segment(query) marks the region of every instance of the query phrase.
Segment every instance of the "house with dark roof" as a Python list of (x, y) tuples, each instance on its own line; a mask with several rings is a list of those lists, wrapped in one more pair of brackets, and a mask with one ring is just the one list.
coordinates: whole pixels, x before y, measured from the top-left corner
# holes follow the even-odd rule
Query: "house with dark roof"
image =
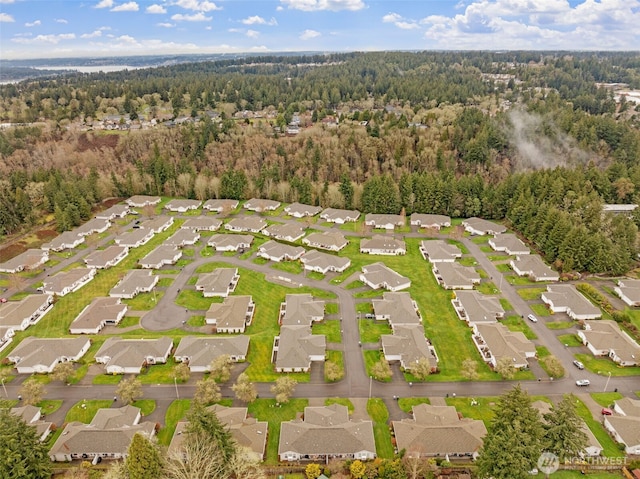
[(97, 334), (107, 325), (118, 325), (125, 315), (128, 308), (126, 304), (122, 304), (120, 298), (108, 297), (94, 298), (92, 302), (84, 308), (76, 318), (72, 322), (69, 328), (70, 334)]
[(182, 213), (186, 213), (187, 211), (196, 210), (200, 207), (202, 203), (200, 200), (184, 199), (173, 199), (166, 204), (165, 204), (164, 208), (169, 211), (174, 212)]
[(228, 199), (209, 199), (203, 204), (203, 208), (217, 213), (221, 213), (225, 211), (229, 212), (237, 208), (239, 203), (238, 200)]
[(43, 244), (41, 248), (45, 251), (54, 251), (59, 252), (68, 249), (72, 249), (76, 247), (85, 242), (85, 237), (78, 234), (72, 231), (65, 231), (51, 241), (47, 243)]
[(434, 214), (429, 214), (413, 213), (410, 218), (410, 225), (419, 227), (439, 230), (444, 227), (448, 227), (451, 226), (451, 219), (449, 216)]
[[(248, 415), (248, 408), (244, 407), (227, 407), (217, 404), (207, 407), (207, 410), (213, 411), (218, 419), (227, 429), (233, 438), (240, 447), (248, 449), (256, 459), (260, 461), (264, 460), (266, 449), (268, 430), (268, 423), (265, 421), (258, 421), (254, 418)], [(183, 446), (187, 433), (189, 423), (185, 421), (180, 421), (177, 425), (168, 450), (169, 456), (178, 452)]]
[(365, 215), (365, 225), (370, 226), (375, 229), (384, 229), (389, 231), (393, 231), (397, 227), (401, 227), (405, 225), (405, 217), (401, 215), (389, 214), (381, 214), (369, 213)]
[(378, 289), (382, 288), (392, 292), (403, 290), (411, 286), (411, 280), (401, 275), (385, 265), (384, 263), (379, 262), (367, 265), (362, 267), (362, 273), (358, 279), (373, 289)]
[(88, 268), (107, 269), (116, 265), (126, 257), (129, 251), (129, 248), (125, 246), (116, 245), (112, 245), (102, 250), (95, 250), (83, 259)]
[(516, 369), (528, 368), (528, 359), (536, 357), (536, 351), (535, 344), (527, 339), (523, 332), (512, 332), (506, 326), (501, 323), (474, 323), (472, 326), (473, 330), (472, 339), (485, 362), (495, 368), (500, 360), (505, 357), (508, 358)]
[(147, 269), (159, 269), (166, 265), (174, 265), (182, 256), (182, 250), (170, 244), (161, 244), (139, 261), (140, 267)]
[(375, 235), (371, 238), (362, 238), (360, 245), (360, 252), (375, 255), (402, 255), (406, 254), (406, 245), (404, 240), (394, 238), (390, 236), (382, 235)]
[(449, 262), (453, 262), (458, 258), (463, 257), (460, 248), (443, 240), (430, 240), (428, 241), (421, 241), (419, 249), (421, 254), (424, 259), (432, 263)]
[(331, 459), (355, 459), (364, 461), (374, 459), (376, 455), (376, 451), (372, 420), (351, 420), (346, 406), (335, 404), (330, 406), (314, 407), (306, 407), (302, 418), (281, 423), (278, 451), (279, 461), (306, 461), (327, 462)]
[(126, 200), (126, 203), (131, 207), (142, 207), (155, 205), (161, 202), (161, 198), (158, 196), (134, 195)]
[(538, 255), (526, 254), (528, 255), (519, 255), (510, 261), (510, 265), (514, 272), (520, 276), (526, 276), (535, 281), (559, 281), (559, 274), (548, 266)]
[(243, 217), (232, 218), (229, 222), (225, 224), (225, 229), (229, 231), (236, 232), (244, 232), (259, 233), (267, 226), (267, 222), (263, 218), (255, 216), (241, 216)]
[(629, 336), (625, 331), (621, 330), (618, 324), (612, 320), (584, 320), (583, 329), (576, 333), (582, 342), (595, 357), (608, 357), (617, 364), (624, 367), (636, 366), (640, 365), (640, 345)]
[(140, 422), (141, 416), (140, 408), (132, 406), (125, 406), (121, 408), (104, 408), (98, 410), (91, 423), (70, 422), (65, 427), (63, 431), (49, 451), (49, 458), (55, 462), (69, 462), (75, 460), (89, 461), (94, 464), (102, 460), (121, 460), (127, 458), (129, 446), (135, 434), (141, 434), (149, 440), (156, 434), (156, 424), (151, 422)]
[(311, 250), (306, 252), (300, 259), (304, 266), (304, 270), (317, 272), (325, 275), (330, 272), (344, 272), (351, 264), (351, 260), (346, 257), (341, 257), (315, 250)]
[(277, 241), (270, 240), (259, 246), (257, 255), (261, 257), (275, 262), (290, 261), (299, 260), (306, 251), (303, 247), (290, 245), (277, 242)]
[(117, 298), (124, 298), (129, 299), (134, 297), (139, 293), (152, 291), (159, 279), (159, 275), (155, 275), (149, 270), (130, 270), (123, 279), (118, 282), (109, 292), (109, 296)]
[(553, 313), (566, 313), (572, 320), (581, 320), (596, 319), (601, 317), (601, 312), (599, 308), (595, 306), (572, 285), (549, 284), (546, 291), (542, 293), (541, 298)]
[(281, 203), (277, 201), (266, 199), (256, 198), (252, 198), (244, 203), (243, 208), (252, 211), (258, 212), (258, 213), (266, 211), (275, 211), (279, 206), (280, 208)]
[(633, 307), (640, 306), (640, 280), (628, 278), (618, 280), (618, 284), (614, 289), (614, 291), (628, 306)]
[(25, 270), (31, 270), (43, 265), (49, 260), (49, 252), (39, 249), (29, 249), (13, 258), (0, 264), (0, 273), (16, 273)]
[(490, 221), (475, 217), (471, 217), (473, 218), (465, 219), (462, 223), (466, 231), (473, 235), (497, 235), (506, 232), (507, 228), (504, 226)]
[(505, 310), (500, 303), (499, 298), (495, 296), (484, 295), (477, 291), (456, 290), (454, 299), (451, 302), (459, 319), (466, 321), (469, 326), (478, 323), (494, 323), (503, 318), (505, 314)]
[(43, 293), (52, 294), (59, 296), (65, 296), (65, 295), (76, 291), (92, 280), (96, 274), (96, 269), (90, 268), (77, 268), (67, 271), (63, 271), (45, 279), (43, 283)]
[(181, 229), (187, 229), (195, 231), (217, 231), (221, 226), (223, 222), (219, 219), (211, 216), (202, 216), (189, 218), (181, 225)]
[(206, 324), (213, 325), (217, 333), (244, 333), (246, 327), (250, 325), (255, 311), (255, 304), (250, 296), (229, 296), (224, 299), (222, 303), (212, 303), (205, 315), (205, 320)]
[(207, 244), (212, 247), (217, 251), (236, 251), (250, 248), (254, 238), (252, 235), (226, 234), (216, 234), (211, 236)]
[(499, 234), (488, 240), (488, 244), (494, 251), (507, 253), (509, 255), (527, 255), (531, 253), (529, 249), (515, 234), (505, 233), (503, 234)]
[(435, 406), (427, 404), (420, 404), (412, 406), (412, 417), (391, 422), (398, 450), (405, 450), (408, 457), (459, 457), (476, 458), (483, 444), (483, 439), (488, 433), (483, 421), (460, 417), (454, 406)]
[(21, 341), (8, 356), (8, 361), (14, 364), (18, 374), (51, 373), (58, 363), (78, 361), (88, 350), (90, 346), (90, 339), (85, 337), (73, 338), (45, 338), (27, 337)]
[(349, 242), (342, 233), (335, 231), (328, 231), (324, 232), (317, 232), (309, 234), (308, 236), (302, 239), (302, 243), (311, 247), (337, 252), (344, 248)]
[(445, 289), (473, 289), (474, 285), (479, 284), (481, 280), (480, 274), (471, 266), (468, 267), (456, 262), (442, 262), (433, 264), (432, 271), (439, 284)]
[(124, 339), (115, 336), (108, 338), (96, 353), (95, 358), (96, 362), (105, 366), (105, 370), (107, 374), (140, 374), (142, 368), (147, 366), (166, 362), (173, 346), (173, 340), (169, 337), (163, 337), (155, 339)]
[(279, 240), (290, 242), (295, 242), (304, 236), (306, 228), (302, 225), (291, 223), (287, 223), (283, 224), (273, 224), (266, 227), (262, 232), (266, 236)]
[(234, 291), (238, 283), (240, 277), (237, 268), (218, 268), (213, 271), (214, 272), (202, 274), (198, 277), (195, 287), (197, 291), (202, 291), (204, 297), (226, 297)]
[(250, 338), (245, 335), (237, 336), (187, 336), (182, 338), (174, 354), (175, 361), (187, 363), (192, 373), (199, 372), (210, 372), (212, 361), (218, 357), (224, 355), (229, 356), (230, 360), (234, 362), (244, 361), (248, 352)]
[(360, 212), (356, 210), (349, 210), (341, 209), (327, 208), (320, 213), (320, 218), (327, 222), (339, 224), (344, 224), (348, 222), (353, 222), (357, 221), (360, 215)]
[(284, 212), (288, 215), (296, 218), (300, 218), (309, 216), (310, 217), (314, 216), (318, 214), (322, 211), (322, 208), (318, 206), (312, 206), (299, 203), (296, 202), (289, 205), (284, 208)]

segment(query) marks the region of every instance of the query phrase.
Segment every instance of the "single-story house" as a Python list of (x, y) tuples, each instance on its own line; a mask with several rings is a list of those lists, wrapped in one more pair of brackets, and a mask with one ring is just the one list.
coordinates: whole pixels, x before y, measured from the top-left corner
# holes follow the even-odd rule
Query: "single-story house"
[(460, 248), (443, 240), (429, 240), (427, 241), (422, 241), (419, 248), (420, 252), (424, 259), (432, 263), (449, 262), (453, 262), (458, 258), (463, 257)]
[(264, 243), (258, 248), (257, 255), (261, 257), (276, 262), (299, 260), (306, 251), (303, 247), (284, 244), (271, 240)]
[(336, 404), (330, 406), (306, 407), (302, 417), (281, 423), (278, 451), (278, 457), (280, 461), (306, 461), (327, 462), (331, 459), (351, 459), (364, 461), (373, 459), (377, 456), (372, 421), (368, 420), (350, 420), (347, 406)]
[(384, 292), (381, 299), (373, 299), (372, 303), (375, 319), (381, 321), (388, 320), (393, 332), (397, 326), (408, 326), (421, 325), (422, 319), (417, 303), (413, 300), (408, 292)]
[(269, 211), (273, 211), (280, 207), (281, 203), (277, 201), (266, 199), (256, 198), (252, 198), (244, 203), (243, 208), (251, 211), (260, 212)]
[(362, 266), (362, 273), (359, 278), (360, 280), (373, 289), (383, 288), (393, 292), (399, 291), (407, 288), (411, 286), (411, 280), (403, 276), (389, 268), (381, 262), (368, 265)]
[(373, 228), (378, 229), (394, 230), (397, 227), (401, 227), (405, 225), (406, 218), (402, 215), (388, 214), (379, 214), (369, 213), (365, 215), (365, 225), (370, 226)]
[(169, 227), (173, 225), (174, 221), (174, 217), (170, 216), (160, 216), (149, 219), (145, 221), (140, 224), (140, 228), (149, 230), (156, 234), (166, 231)]
[(182, 250), (170, 244), (161, 244), (139, 261), (140, 267), (147, 269), (158, 269), (166, 265), (174, 265), (182, 256)]
[(76, 268), (65, 272), (63, 271), (45, 279), (43, 283), (43, 292), (49, 294), (54, 294), (58, 296), (65, 296), (65, 295), (76, 291), (93, 279), (96, 274), (96, 269), (90, 268)]
[(304, 236), (305, 232), (305, 227), (301, 225), (292, 223), (286, 223), (284, 224), (273, 224), (266, 227), (262, 232), (265, 235), (275, 239), (290, 242), (295, 242)]
[(51, 373), (58, 363), (78, 361), (88, 350), (90, 346), (90, 341), (88, 337), (68, 338), (45, 338), (27, 337), (21, 341), (15, 349), (9, 353), (7, 357), (9, 362), (14, 363), (18, 374)]
[(483, 421), (461, 417), (453, 406), (435, 406), (428, 404), (413, 405), (412, 412), (412, 417), (391, 422), (398, 450), (405, 450), (408, 457), (457, 457), (476, 458), (483, 444), (483, 439), (488, 433)]
[(94, 251), (85, 257), (84, 261), (88, 268), (105, 269), (115, 266), (126, 257), (129, 251), (129, 248), (125, 246), (115, 245), (111, 245), (104, 249)]
[(237, 336), (204, 336), (206, 337), (187, 336), (182, 338), (174, 354), (175, 361), (187, 363), (191, 372), (209, 372), (211, 369), (211, 362), (219, 356), (228, 355), (231, 361), (236, 362), (244, 361), (248, 352), (250, 338), (246, 335), (239, 335)]
[(229, 296), (224, 299), (222, 303), (212, 303), (209, 309), (205, 315), (205, 320), (207, 324), (215, 326), (216, 332), (221, 333), (244, 333), (246, 327), (250, 325), (255, 311), (255, 304), (250, 296)]
[(303, 239), (302, 243), (311, 247), (337, 252), (344, 248), (349, 242), (342, 233), (335, 231), (328, 231), (326, 232), (318, 232), (312, 233)]
[(280, 328), (279, 336), (274, 337), (272, 352), (272, 362), (275, 363), (275, 370), (280, 373), (303, 372), (309, 372), (312, 362), (324, 362), (326, 355), (326, 337), (323, 335), (312, 334), (310, 325), (301, 324), (303, 325), (285, 325)]
[(430, 342), (425, 336), (424, 327), (421, 325), (401, 325), (394, 328), (393, 334), (381, 336), (381, 345), (385, 359), (390, 363), (399, 363), (402, 368), (409, 371), (421, 360), (426, 360), (430, 365), (432, 370), (436, 370), (437, 357), (433, 348)]
[(145, 244), (151, 240), (155, 234), (152, 230), (148, 229), (133, 229), (135, 230), (128, 231), (117, 236), (114, 240), (115, 244), (126, 247), (131, 248), (136, 248)]
[(506, 234), (500, 234), (495, 236), (488, 241), (489, 246), (495, 251), (507, 253), (509, 255), (526, 255), (530, 254), (529, 248), (514, 234)]
[[(0, 327), (5, 327), (14, 331), (24, 331), (30, 326), (35, 324), (46, 314), (50, 311), (53, 306), (53, 296), (46, 294), (38, 294), (36, 295), (29, 295), (18, 301), (8, 301), (5, 303), (0, 303)], [(5, 330), (5, 335), (9, 332)]]
[(202, 291), (204, 297), (226, 297), (234, 291), (238, 283), (240, 277), (237, 268), (218, 268), (211, 273), (201, 274), (198, 278), (195, 287), (196, 291)]
[(124, 298), (129, 299), (134, 297), (139, 293), (152, 291), (159, 279), (159, 275), (155, 275), (149, 270), (130, 270), (123, 279), (118, 282), (109, 292), (109, 296), (117, 298)]
[(483, 295), (477, 291), (463, 291), (459, 290), (455, 292), (455, 297), (451, 302), (459, 319), (466, 321), (470, 326), (477, 323), (495, 323), (500, 319), (504, 318), (505, 311), (500, 302), (498, 297), (494, 296)]
[(216, 213), (229, 212), (237, 208), (239, 203), (238, 200), (228, 199), (208, 199), (203, 205), (203, 209), (216, 212)]
[(473, 235), (497, 235), (505, 232), (508, 229), (504, 226), (490, 221), (475, 217), (463, 220), (462, 224), (467, 232), (471, 233)]
[(608, 357), (613, 361), (621, 366), (626, 367), (636, 366), (640, 365), (640, 345), (629, 336), (625, 331), (621, 330), (618, 324), (612, 320), (585, 320), (583, 327), (577, 334), (583, 343), (594, 356), (603, 356)]
[(302, 204), (297, 202), (289, 205), (284, 208), (284, 212), (288, 215), (296, 218), (300, 218), (308, 216), (310, 217), (314, 216), (318, 214), (322, 211), (322, 207)]
[(30, 270), (35, 269), (44, 264), (49, 260), (49, 252), (39, 249), (29, 249), (13, 258), (0, 264), (0, 273), (16, 273), (25, 270)]
[(129, 446), (135, 434), (141, 434), (149, 440), (156, 434), (156, 424), (151, 422), (140, 422), (141, 416), (140, 408), (132, 406), (125, 406), (117, 409), (113, 408), (99, 409), (90, 424), (72, 422), (67, 424), (63, 431), (49, 451), (49, 458), (55, 462), (70, 462), (74, 460), (90, 461), (95, 464), (102, 460), (122, 460), (127, 458)]
[(603, 423), (605, 428), (613, 437), (616, 441), (624, 445), (625, 453), (629, 455), (640, 455), (640, 417), (634, 416), (621, 416), (611, 415), (609, 416), (603, 416)]
[(222, 225), (222, 221), (220, 219), (210, 216), (202, 216), (196, 217), (189, 218), (182, 224), (181, 229), (188, 229), (196, 231), (217, 231), (220, 227)]
[(217, 251), (236, 251), (250, 248), (254, 238), (252, 235), (224, 234), (216, 234), (211, 236), (207, 244), (212, 247)]
[(640, 399), (634, 399), (626, 397), (614, 401), (614, 406), (613, 411), (623, 416), (627, 416), (640, 417)]
[(572, 320), (581, 320), (596, 319), (601, 317), (601, 312), (599, 308), (595, 306), (572, 285), (566, 285), (555, 284), (547, 286), (547, 291), (542, 293), (541, 298), (551, 311), (555, 313), (565, 312)]
[(54, 251), (58, 252), (67, 249), (72, 249), (76, 247), (85, 242), (85, 237), (78, 234), (72, 231), (65, 231), (51, 241), (42, 245), (42, 249), (45, 251)]
[(118, 325), (127, 312), (127, 305), (121, 303), (121, 298), (107, 297), (94, 298), (92, 302), (84, 308), (71, 324), (69, 330), (71, 334), (98, 334), (106, 325)]
[(104, 232), (108, 230), (111, 225), (110, 221), (106, 219), (94, 218), (85, 223), (72, 231), (79, 236), (87, 236), (95, 233), (99, 234)]
[(232, 218), (229, 222), (225, 224), (225, 228), (229, 231), (236, 232), (246, 232), (259, 233), (267, 226), (267, 222), (263, 218), (255, 216), (241, 216), (243, 217)]
[(348, 222), (356, 222), (360, 215), (360, 212), (356, 210), (349, 210), (341, 209), (327, 208), (320, 213), (320, 218), (328, 222), (339, 224), (344, 224)]
[(451, 226), (451, 219), (449, 216), (434, 214), (429, 214), (413, 213), (410, 218), (410, 225), (425, 228), (429, 228), (439, 230), (444, 227), (448, 227)]
[(105, 210), (101, 212), (95, 214), (95, 218), (102, 219), (110, 220), (114, 220), (118, 218), (123, 218), (127, 216), (130, 212), (130, 208), (128, 205), (116, 204)]
[(318, 272), (322, 274), (326, 274), (329, 272), (344, 272), (351, 264), (351, 260), (346, 257), (341, 257), (315, 250), (311, 250), (306, 252), (301, 258), (305, 270)]
[(180, 229), (177, 231), (164, 242), (164, 245), (169, 245), (181, 248), (185, 246), (191, 246), (196, 244), (200, 238), (200, 234), (199, 231), (192, 229)]
[(159, 196), (135, 195), (126, 200), (126, 203), (131, 207), (142, 207), (154, 205), (160, 203), (161, 199)]
[(96, 353), (95, 358), (96, 362), (105, 365), (105, 370), (107, 374), (139, 374), (144, 366), (162, 363), (166, 363), (173, 346), (173, 339), (167, 336), (156, 339), (124, 339), (115, 336), (107, 339)]
[(281, 303), (279, 315), (279, 325), (284, 326), (289, 325), (293, 326), (304, 325), (310, 326), (314, 322), (323, 321), (325, 312), (325, 302), (320, 300), (314, 300), (311, 294), (287, 294), (283, 303)]
[(165, 204), (164, 208), (169, 211), (181, 213), (185, 213), (191, 210), (196, 210), (200, 207), (202, 202), (200, 200), (184, 199), (173, 199), (166, 204)]
[(502, 357), (507, 357), (511, 361), (516, 369), (528, 368), (528, 359), (536, 357), (536, 351), (535, 344), (531, 341), (521, 332), (512, 332), (503, 323), (475, 323), (472, 325), (473, 331), (472, 339), (480, 353), (484, 361), (495, 368)]
[(35, 428), (37, 436), (40, 442), (44, 442), (51, 432), (54, 425), (52, 422), (45, 421), (41, 419), (42, 413), (40, 408), (32, 405), (27, 405), (20, 407), (15, 407), (10, 409), (11, 414), (20, 418), (28, 425)]
[(538, 255), (525, 254), (527, 255), (519, 255), (510, 261), (511, 268), (520, 276), (527, 276), (536, 281), (559, 281), (559, 274), (547, 265), (544, 262)]
[(614, 289), (614, 291), (628, 306), (633, 307), (640, 306), (640, 280), (628, 278), (622, 280), (618, 280), (618, 284)]
[(471, 266), (468, 267), (456, 262), (442, 262), (433, 264), (432, 271), (439, 284), (445, 289), (473, 289), (474, 285), (479, 284), (481, 280), (480, 274)]
[(402, 255), (406, 254), (406, 244), (404, 240), (382, 235), (374, 235), (371, 239), (363, 238), (360, 245), (360, 252), (363, 253), (378, 255)]

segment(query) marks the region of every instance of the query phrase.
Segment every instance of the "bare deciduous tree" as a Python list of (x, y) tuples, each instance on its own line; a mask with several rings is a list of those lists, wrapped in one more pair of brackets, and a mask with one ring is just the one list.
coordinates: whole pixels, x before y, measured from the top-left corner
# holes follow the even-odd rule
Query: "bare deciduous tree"
[(275, 396), (277, 403), (287, 403), (294, 391), (297, 384), (296, 380), (288, 376), (285, 376), (278, 378), (273, 386), (271, 386), (271, 391)]

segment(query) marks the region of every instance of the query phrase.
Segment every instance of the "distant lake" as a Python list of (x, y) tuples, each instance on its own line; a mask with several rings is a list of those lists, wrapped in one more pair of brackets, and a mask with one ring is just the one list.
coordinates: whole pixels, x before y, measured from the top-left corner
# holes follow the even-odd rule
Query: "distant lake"
[(143, 68), (148, 68), (151, 66), (138, 67), (134, 66), (122, 65), (104, 65), (102, 66), (44, 66), (32, 67), (38, 70), (70, 70), (77, 71), (83, 73), (91, 73), (102, 72), (106, 73), (119, 71), (126, 70), (133, 70)]

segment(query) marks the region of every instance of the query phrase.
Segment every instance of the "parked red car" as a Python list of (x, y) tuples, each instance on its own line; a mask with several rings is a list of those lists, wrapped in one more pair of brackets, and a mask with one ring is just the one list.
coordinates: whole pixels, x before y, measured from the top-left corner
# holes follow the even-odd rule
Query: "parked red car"
[(613, 415), (613, 411), (611, 409), (607, 408), (602, 408), (601, 413), (602, 415), (606, 415), (608, 416)]

